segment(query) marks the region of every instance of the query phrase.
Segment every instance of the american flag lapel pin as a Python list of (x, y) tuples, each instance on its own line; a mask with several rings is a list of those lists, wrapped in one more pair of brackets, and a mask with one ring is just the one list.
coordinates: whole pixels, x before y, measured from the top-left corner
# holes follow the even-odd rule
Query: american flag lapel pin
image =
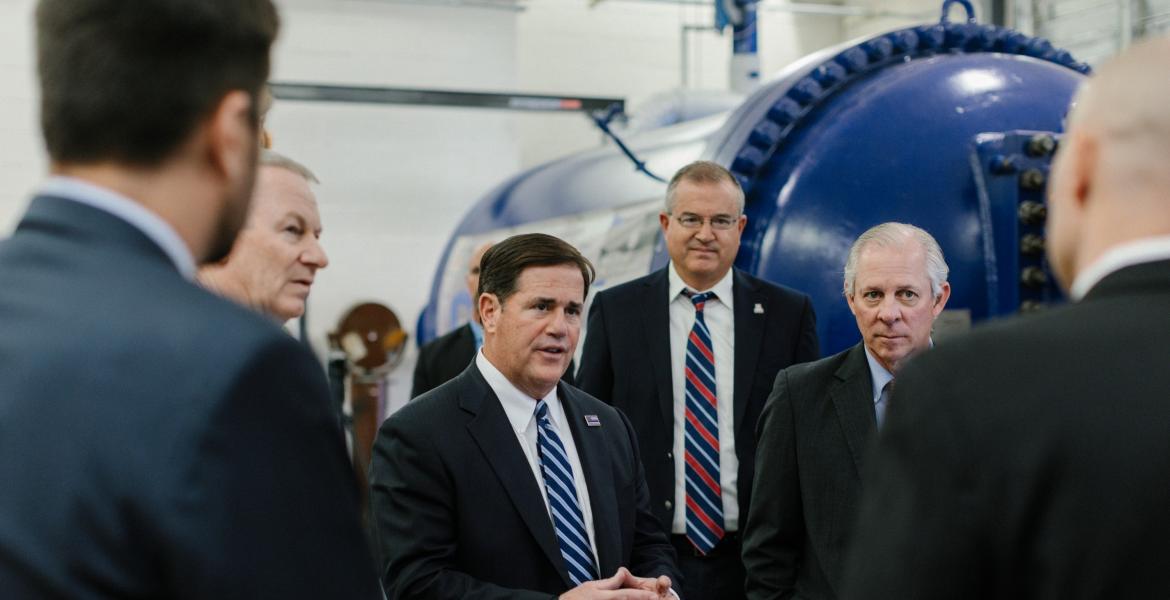
[(588, 414), (584, 416), (587, 426), (592, 427), (600, 427), (601, 423), (599, 417), (593, 414)]

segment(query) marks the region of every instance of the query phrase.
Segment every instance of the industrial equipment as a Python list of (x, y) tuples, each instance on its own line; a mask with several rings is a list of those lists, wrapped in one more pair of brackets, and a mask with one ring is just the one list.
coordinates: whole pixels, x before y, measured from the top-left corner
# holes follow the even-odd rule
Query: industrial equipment
[[(866, 228), (884, 221), (903, 221), (923, 227), (939, 240), (951, 269), (952, 296), (935, 336), (967, 328), (971, 322), (1036, 308), (1061, 299), (1044, 259), (1044, 189), (1049, 163), (1073, 94), (1089, 68), (1047, 42), (1009, 29), (975, 23), (970, 2), (947, 0), (939, 23), (902, 29), (837, 46), (800, 59), (767, 81), (733, 111), (634, 135), (624, 142), (646, 170), (666, 178), (686, 163), (705, 157), (727, 166), (745, 187), (748, 222), (735, 265), (757, 276), (804, 291), (814, 300), (823, 353), (830, 354), (856, 343), (859, 334), (841, 292), (843, 267), (850, 243)], [(547, 163), (511, 177), (475, 204), (458, 226), (439, 263), (428, 306), (420, 317), (417, 336), (421, 343), (463, 322), (469, 307), (461, 269), (472, 250), (483, 241), (526, 231), (544, 231), (567, 239), (593, 259), (600, 272), (596, 290), (640, 276), (667, 263), (656, 216), (663, 206), (665, 184), (636, 170), (628, 157), (609, 146)], [(968, 9), (966, 22), (950, 22), (946, 16), (953, 3)]]

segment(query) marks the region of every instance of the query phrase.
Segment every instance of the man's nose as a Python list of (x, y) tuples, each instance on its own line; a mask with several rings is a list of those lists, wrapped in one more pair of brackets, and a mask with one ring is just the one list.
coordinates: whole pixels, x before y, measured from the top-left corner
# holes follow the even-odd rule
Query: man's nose
[(309, 247), (302, 252), (301, 259), (303, 263), (316, 269), (324, 269), (329, 263), (329, 259), (323, 247), (316, 238), (309, 242)]
[(712, 226), (710, 220), (704, 220), (700, 225), (700, 226), (696, 233), (696, 237), (702, 241), (710, 241), (715, 239), (715, 234)]
[(558, 338), (567, 335), (569, 326), (567, 315), (563, 309), (558, 309), (552, 311), (546, 324), (545, 330), (548, 334)]
[(885, 323), (893, 323), (901, 320), (901, 307), (896, 298), (892, 296), (886, 296), (879, 305), (878, 310), (878, 318)]

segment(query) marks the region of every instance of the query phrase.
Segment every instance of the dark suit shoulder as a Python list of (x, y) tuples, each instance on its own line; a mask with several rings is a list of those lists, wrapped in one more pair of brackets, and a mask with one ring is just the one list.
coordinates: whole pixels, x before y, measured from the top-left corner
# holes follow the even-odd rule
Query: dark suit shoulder
[(485, 386), (481, 390), (473, 378), (481, 377), (475, 369), (473, 362), (459, 375), (420, 395), (388, 417), (383, 423), (382, 429), (388, 426), (410, 430), (440, 430), (450, 427), (452, 415), (463, 412), (460, 406), (461, 399), (470, 395), (476, 395), (476, 401), (482, 401), (487, 389), (486, 383), (478, 382)]
[(790, 366), (781, 371), (790, 384), (805, 384), (811, 382), (827, 382), (836, 374), (847, 361), (853, 358), (852, 353), (858, 350), (856, 345), (834, 355), (813, 361)]
[(751, 288), (778, 298), (793, 301), (804, 301), (810, 297), (806, 294), (793, 288), (756, 277), (739, 269), (735, 269), (733, 273), (745, 283), (749, 284)]
[(563, 396), (579, 404), (582, 409), (586, 409), (603, 414), (612, 414), (616, 417), (618, 410), (585, 391), (564, 381), (558, 386)]
[(437, 355), (440, 356), (462, 343), (466, 342), (469, 337), (474, 344), (474, 335), (470, 329), (470, 324), (465, 324), (450, 331), (424, 344), (420, 349), (420, 360)]
[(611, 302), (619, 302), (637, 296), (644, 292), (647, 287), (651, 287), (657, 284), (662, 284), (667, 278), (666, 269), (662, 268), (638, 278), (622, 283), (598, 292), (593, 301)]

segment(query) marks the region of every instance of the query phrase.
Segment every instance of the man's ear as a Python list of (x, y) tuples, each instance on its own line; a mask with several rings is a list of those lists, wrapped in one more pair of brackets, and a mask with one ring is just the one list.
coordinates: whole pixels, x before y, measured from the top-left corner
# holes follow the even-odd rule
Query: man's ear
[(258, 134), (253, 123), (252, 112), (253, 99), (244, 91), (234, 90), (227, 93), (216, 106), (206, 125), (209, 157), (212, 169), (227, 181), (239, 181), (246, 176), (249, 170), (254, 168), (258, 146)]
[(1069, 189), (1078, 209), (1084, 209), (1094, 189), (1094, 180), (1097, 170), (1099, 158), (1099, 145), (1096, 138), (1082, 133), (1074, 133), (1069, 136), (1067, 143), (1071, 144), (1070, 171), (1067, 175), (1072, 178), (1072, 183)]
[(948, 281), (941, 284), (941, 292), (934, 299), (934, 305), (932, 309), (933, 316), (937, 318), (945, 308), (947, 302), (951, 294), (951, 287)]
[(502, 306), (495, 294), (489, 293), (482, 293), (478, 299), (478, 309), (480, 314), (481, 324), (486, 332), (496, 333), (498, 325), (499, 316)]

